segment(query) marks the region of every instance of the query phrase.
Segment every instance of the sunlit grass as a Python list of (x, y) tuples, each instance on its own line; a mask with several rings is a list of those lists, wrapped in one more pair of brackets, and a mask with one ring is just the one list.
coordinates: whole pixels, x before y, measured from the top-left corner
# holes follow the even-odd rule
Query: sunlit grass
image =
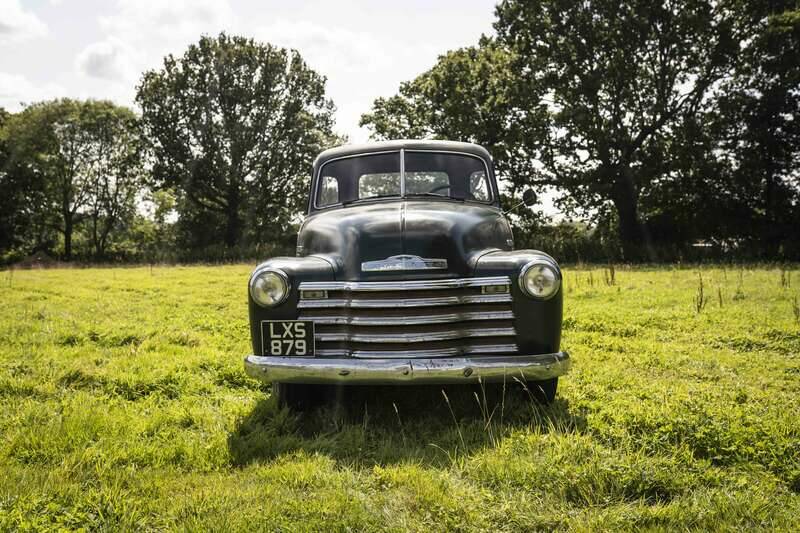
[(800, 525), (800, 327), (797, 317), (800, 276), (797, 271), (766, 268), (566, 268), (564, 348), (572, 353), (575, 368), (560, 384), (557, 402), (546, 409), (535, 405), (511, 383), (483, 390), (448, 388), (444, 396), (439, 388), (358, 388), (342, 391), (341, 402), (301, 416), (276, 408), (268, 388), (245, 377), (240, 361), (250, 348), (244, 289), (250, 266), (18, 271), (0, 274), (0, 531), (51, 528), (128, 529), (438, 530), (768, 528), (797, 530)]

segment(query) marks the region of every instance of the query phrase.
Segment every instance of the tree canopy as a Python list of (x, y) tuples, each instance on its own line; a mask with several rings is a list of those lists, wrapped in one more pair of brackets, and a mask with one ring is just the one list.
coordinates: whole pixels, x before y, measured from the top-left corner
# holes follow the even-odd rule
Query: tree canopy
[[(776, 232), (776, 242), (787, 238), (787, 228), (775, 222), (791, 220), (790, 210), (796, 213), (797, 170), (796, 141), (798, 80), (797, 47), (798, 18), (793, 2), (760, 3), (700, 0), (659, 3), (640, 1), (507, 0), (497, 5), (496, 39), (483, 39), (477, 46), (444, 54), (433, 68), (401, 86), (398, 96), (379, 99), (362, 119), (378, 139), (410, 134), (484, 142), (491, 148), (512, 192), (525, 184), (555, 187), (563, 193), (558, 203), (569, 212), (614, 225), (626, 259), (655, 258), (653, 245), (678, 240), (684, 245), (700, 238), (739, 238), (748, 233), (740, 217), (742, 209)], [(732, 222), (739, 215), (740, 224), (698, 225), (705, 209)], [(726, 210), (714, 191), (725, 190)], [(756, 203), (753, 191), (762, 191), (763, 199)]]
[(21, 112), (6, 119), (0, 138), (6, 147), (5, 183), (2, 189), (12, 198), (25, 198), (11, 206), (9, 216), (29, 222), (28, 228), (18, 228), (16, 239), (32, 240), (34, 249), (53, 239), (51, 231), (58, 231), (63, 239), (64, 258), (71, 259), (73, 249), (73, 236), (76, 225), (88, 216), (92, 218), (94, 226), (93, 238), (96, 254), (103, 255), (111, 228), (120, 221), (124, 212), (131, 212), (138, 181), (141, 177), (137, 147), (137, 119), (131, 110), (106, 101), (79, 101), (65, 98), (31, 105)]
[(297, 211), (306, 189), (308, 171), (316, 154), (336, 140), (332, 130), (334, 106), (325, 95), (325, 78), (309, 68), (298, 53), (240, 37), (221, 34), (217, 38), (203, 37), (180, 57), (167, 56), (160, 70), (145, 72), (135, 98), (142, 111), (143, 132), (151, 155), (153, 183), (159, 188), (174, 188), (178, 197), (178, 212), (192, 245), (201, 245), (222, 242), (232, 248), (246, 239), (249, 243), (273, 241)]
[[(796, 0), (688, 0), (684, 2), (532, 0), (502, 0), (495, 9), (494, 34), (464, 48), (444, 52), (430, 69), (401, 84), (396, 95), (377, 99), (360, 119), (376, 139), (433, 138), (469, 141), (485, 145), (493, 155), (504, 205), (509, 208), (527, 186), (544, 190), (567, 219), (554, 223), (540, 212), (521, 210), (511, 215), (518, 244), (546, 249), (570, 259), (651, 260), (697, 257), (710, 245), (719, 254), (768, 259), (800, 257), (800, 104), (800, 6)], [(141, 113), (106, 101), (61, 99), (35, 103), (14, 114), (0, 110), (0, 262), (10, 262), (41, 250), (66, 259), (245, 259), (293, 247), (293, 225), (299, 222), (313, 159), (321, 150), (344, 141), (334, 133), (334, 104), (326, 95), (326, 78), (308, 67), (298, 52), (226, 33), (203, 37), (140, 78), (135, 98)]]
[(539, 155), (540, 143), (530, 141), (545, 137), (548, 120), (548, 111), (538, 92), (520, 91), (513, 68), (514, 54), (491, 40), (484, 38), (479, 46), (463, 48), (442, 55), (434, 67), (413, 80), (402, 84), (398, 96), (376, 99), (372, 110), (362, 116), (360, 124), (372, 128), (377, 138), (423, 138), (454, 139), (478, 143), (486, 147), (493, 154), (498, 172), (507, 180), (513, 193), (529, 182), (536, 169), (535, 162)]

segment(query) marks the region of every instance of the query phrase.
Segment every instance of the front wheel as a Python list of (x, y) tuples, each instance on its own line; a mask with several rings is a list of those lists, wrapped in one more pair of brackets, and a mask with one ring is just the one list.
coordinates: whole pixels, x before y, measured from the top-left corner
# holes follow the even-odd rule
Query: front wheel
[(558, 377), (546, 380), (538, 381), (527, 381), (526, 384), (527, 392), (537, 401), (542, 404), (547, 405), (551, 404), (554, 401), (556, 394), (558, 382)]
[(272, 394), (275, 398), (279, 407), (287, 407), (292, 410), (299, 411), (307, 410), (317, 405), (320, 400), (320, 394), (317, 386), (305, 384), (295, 384), (274, 382), (272, 385)]

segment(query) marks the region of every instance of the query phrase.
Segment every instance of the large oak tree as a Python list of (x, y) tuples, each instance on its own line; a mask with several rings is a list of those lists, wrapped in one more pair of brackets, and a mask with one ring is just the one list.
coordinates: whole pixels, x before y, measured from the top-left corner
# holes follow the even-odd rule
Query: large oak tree
[(515, 69), (521, 83), (537, 89), (543, 86), (552, 94), (553, 124), (548, 142), (554, 147), (544, 161), (546, 180), (568, 190), (574, 200), (584, 207), (601, 209), (609, 202), (614, 206), (625, 257), (640, 257), (646, 237), (639, 210), (641, 197), (659, 178), (651, 163), (683, 116), (695, 113), (711, 93), (713, 86), (727, 74), (739, 44), (733, 33), (732, 13), (725, 2), (694, 0), (675, 2), (652, 2), (648, 0), (573, 2), (569, 0), (508, 0), (498, 5), (496, 27), (500, 40), (516, 53)]
[(195, 242), (213, 242), (217, 235), (229, 248), (241, 244), (246, 233), (258, 242), (273, 240), (266, 232), (284, 230), (287, 222), (298, 209), (306, 188), (308, 172), (314, 157), (320, 150), (333, 142), (333, 104), (325, 95), (325, 78), (308, 67), (298, 53), (241, 37), (221, 34), (217, 37), (203, 37), (180, 57), (167, 56), (160, 70), (145, 72), (135, 98), (141, 108), (144, 131), (152, 156), (153, 176), (157, 186), (173, 188), (177, 192), (179, 215), (186, 220), (191, 219)]
[[(498, 164), (512, 172), (511, 183), (554, 186), (567, 193), (563, 202), (577, 212), (597, 216), (612, 212), (626, 258), (638, 259), (646, 248), (646, 232), (640, 212), (640, 201), (659, 180), (665, 164), (662, 156), (676, 130), (707, 101), (715, 86), (729, 71), (739, 45), (728, 3), (703, 0), (668, 2), (597, 0), (589, 2), (566, 0), (507, 0), (497, 5), (496, 40), (484, 40), (478, 50), (459, 51), (442, 56), (434, 68), (402, 87), (398, 97), (376, 101), (375, 108), (363, 120), (381, 136), (394, 133), (384, 125), (390, 123), (410, 124), (427, 123), (433, 136), (455, 133), (466, 140), (486, 140), (502, 149), (495, 152)], [(439, 126), (451, 124), (468, 125), (459, 129)], [(471, 73), (453, 72), (459, 65)], [(485, 135), (495, 131), (497, 138)]]

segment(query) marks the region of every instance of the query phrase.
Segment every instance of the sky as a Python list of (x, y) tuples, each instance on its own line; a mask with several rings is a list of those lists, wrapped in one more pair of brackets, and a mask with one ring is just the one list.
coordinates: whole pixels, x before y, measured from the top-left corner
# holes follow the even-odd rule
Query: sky
[(57, 97), (108, 99), (132, 107), (135, 88), (143, 71), (159, 68), (165, 54), (179, 55), (203, 34), (214, 35), (223, 31), (298, 50), (311, 67), (327, 77), (327, 92), (337, 107), (337, 131), (353, 142), (367, 141), (370, 132), (358, 126), (359, 115), (369, 110), (376, 97), (395, 95), (401, 83), (429, 69), (444, 51), (475, 44), (482, 34), (491, 34), (495, 0), (405, 0), (401, 2), (354, 0), (160, 0), (0, 0), (0, 107), (17, 112), (26, 103)]

